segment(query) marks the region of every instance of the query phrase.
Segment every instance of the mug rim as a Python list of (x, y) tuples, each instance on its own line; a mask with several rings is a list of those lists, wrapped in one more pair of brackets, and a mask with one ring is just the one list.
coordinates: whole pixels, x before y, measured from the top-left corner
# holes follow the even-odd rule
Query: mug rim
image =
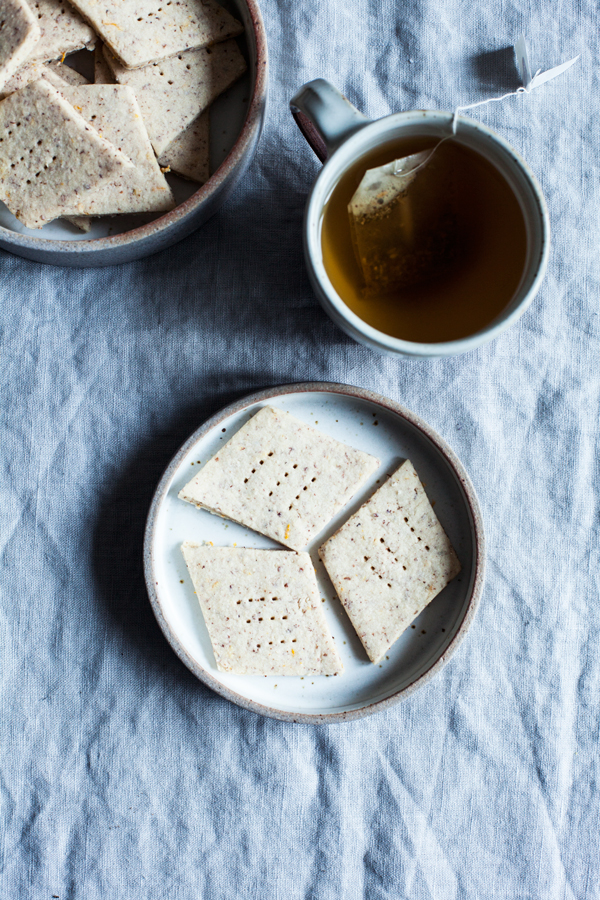
[[(360, 154), (360, 150), (374, 131), (384, 134), (396, 125), (413, 124), (416, 118), (421, 117), (430, 123), (448, 126), (454, 118), (454, 113), (435, 110), (412, 110), (392, 114), (367, 123), (351, 135), (331, 153), (311, 189), (305, 209), (303, 234), (304, 252), (310, 281), (324, 309), (337, 325), (354, 339), (380, 352), (407, 357), (430, 358), (457, 355), (475, 349), (500, 335), (525, 313), (537, 294), (546, 272), (550, 247), (550, 226), (548, 209), (540, 185), (528, 164), (508, 142), (486, 125), (464, 116), (458, 116), (458, 122), (472, 133), (478, 132), (499, 147), (524, 178), (531, 192), (540, 229), (540, 252), (538, 258), (525, 269), (524, 276), (529, 271), (534, 273), (527, 292), (512, 310), (500, 313), (491, 323), (478, 331), (462, 338), (437, 343), (415, 342), (392, 336), (371, 326), (350, 309), (331, 283), (323, 261), (320, 241), (322, 212), (335, 186)], [(335, 157), (344, 149), (356, 151), (341, 168)], [(526, 199), (510, 186), (521, 203)]]

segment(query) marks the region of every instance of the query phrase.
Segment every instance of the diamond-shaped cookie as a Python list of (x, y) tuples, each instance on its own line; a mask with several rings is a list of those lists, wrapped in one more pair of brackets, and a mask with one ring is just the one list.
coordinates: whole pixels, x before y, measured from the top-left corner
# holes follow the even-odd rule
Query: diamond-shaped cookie
[(333, 517), (352, 497), (364, 482), (379, 467), (379, 461), (368, 454), (354, 449), (320, 432), (288, 414), (272, 407), (263, 407), (219, 451), (179, 493), (181, 499), (242, 524), (296, 550), (303, 549), (330, 521)]
[(52, 85), (42, 79), (28, 85), (0, 102), (0, 197), (15, 216), (29, 228), (38, 228), (55, 218), (71, 212), (75, 198), (90, 194), (128, 168), (134, 168), (128, 158), (91, 128), (82, 117)]
[(434, 512), (412, 464), (407, 460), (371, 498), (319, 549), (319, 553), (339, 597), (371, 660), (377, 663), (411, 622), (460, 571), (460, 564), (449, 540)]
[(245, 675), (334, 675), (344, 669), (323, 613), (314, 570), (309, 555), (305, 553), (237, 548), (219, 548), (185, 542), (182, 551), (207, 626), (218, 670)]
[(102, 4), (94, 0), (73, 0), (73, 4), (101, 37), (103, 41), (127, 68), (138, 68), (159, 60), (165, 59), (187, 50), (215, 44), (243, 33), (243, 26), (215, 0), (113, 0), (103, 0)]
[(228, 40), (211, 47), (186, 52), (139, 69), (129, 69), (119, 64), (108, 48), (104, 48), (105, 58), (116, 81), (131, 87), (135, 92), (151, 142), (159, 158), (172, 142), (222, 93), (236, 81), (247, 70), (246, 62), (235, 40)]

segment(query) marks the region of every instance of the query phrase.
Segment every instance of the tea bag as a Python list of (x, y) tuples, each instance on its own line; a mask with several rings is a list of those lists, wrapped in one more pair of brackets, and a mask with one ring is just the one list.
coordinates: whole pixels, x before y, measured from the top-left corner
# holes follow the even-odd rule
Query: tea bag
[(451, 166), (444, 165), (440, 154), (425, 150), (366, 171), (348, 206), (348, 212), (354, 250), (365, 280), (365, 296), (393, 292), (397, 289), (427, 281), (439, 274), (453, 261), (456, 250), (455, 217), (454, 213), (456, 192)]

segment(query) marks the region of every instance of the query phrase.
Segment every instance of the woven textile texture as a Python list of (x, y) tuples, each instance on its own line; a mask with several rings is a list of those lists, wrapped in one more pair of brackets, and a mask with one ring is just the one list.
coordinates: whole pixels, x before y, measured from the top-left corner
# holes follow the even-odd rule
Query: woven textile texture
[[(201, 230), (166, 252), (132, 264), (97, 270), (54, 269), (1, 252), (0, 626), (1, 630), (0, 897), (15, 900), (164, 900), (472, 900), (598, 900), (600, 896), (600, 602), (599, 548), (600, 276), (600, 69), (597, 2), (417, 0), (262, 1), (271, 55), (270, 100), (264, 135), (249, 172), (226, 206)], [(382, 714), (346, 725), (293, 727), (234, 707), (196, 681), (169, 648), (153, 617), (142, 580), (141, 547), (145, 516), (156, 482), (181, 441), (222, 405), (260, 387), (306, 380), (346, 382), (387, 394), (423, 417), (450, 443), (470, 473), (482, 505), (489, 549), (487, 581), (477, 618), (464, 644), (438, 677), (407, 701)], [(288, 100), (306, 80), (327, 77), (371, 118), (410, 108), (451, 109), (518, 86), (508, 48), (523, 30), (528, 36), (533, 68), (547, 68), (581, 53), (575, 68), (537, 91), (471, 111), (519, 150), (539, 178), (550, 209), (553, 234), (549, 271), (537, 299), (515, 327), (481, 350), (443, 361), (416, 362), (381, 357), (348, 339), (323, 313), (307, 283), (300, 244), (304, 202), (320, 166), (289, 116)]]

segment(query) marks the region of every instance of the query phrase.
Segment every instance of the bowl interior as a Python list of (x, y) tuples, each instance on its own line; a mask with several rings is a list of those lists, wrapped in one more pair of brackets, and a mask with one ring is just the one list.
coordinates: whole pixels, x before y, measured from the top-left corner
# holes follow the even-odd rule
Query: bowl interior
[[(256, 54), (248, 8), (242, 0), (218, 0), (222, 5), (243, 23), (246, 31), (236, 39), (248, 65), (248, 69), (241, 79), (214, 101), (210, 108), (210, 170), (213, 174), (228, 156), (242, 129), (251, 100), (255, 82), (254, 69)], [(122, 234), (160, 219), (165, 213), (154, 213), (99, 217), (93, 218), (90, 232), (83, 233), (67, 221), (59, 219), (49, 223), (40, 229), (27, 229), (8, 209), (0, 200), (0, 228), (13, 233), (26, 235), (44, 241), (87, 241)], [(189, 199), (200, 189), (200, 185), (168, 172), (166, 177), (173, 191), (177, 205)], [(67, 63), (93, 81), (93, 52), (83, 50), (67, 58)]]
[[(332, 716), (359, 711), (366, 715), (374, 705), (407, 690), (447, 655), (472, 603), (478, 556), (477, 535), (473, 512), (454, 464), (437, 442), (401, 413), (364, 396), (332, 392), (293, 390), (223, 411), (190, 439), (174, 460), (158, 490), (149, 521), (146, 549), (146, 573), (150, 596), (161, 627), (177, 653), (196, 675), (233, 701), (269, 715), (308, 717)], [(341, 676), (316, 678), (239, 676), (217, 671), (206, 627), (179, 548), (183, 540), (212, 541), (214, 545), (281, 549), (278, 544), (241, 526), (197, 509), (177, 498), (178, 491), (238, 428), (265, 402), (289, 412), (335, 438), (377, 456), (382, 463), (375, 475), (308, 548), (315, 567), (325, 613), (346, 669)], [(423, 612), (393, 646), (381, 664), (370, 663), (317, 555), (318, 548), (406, 457), (412, 460), (459, 557), (463, 571)]]

